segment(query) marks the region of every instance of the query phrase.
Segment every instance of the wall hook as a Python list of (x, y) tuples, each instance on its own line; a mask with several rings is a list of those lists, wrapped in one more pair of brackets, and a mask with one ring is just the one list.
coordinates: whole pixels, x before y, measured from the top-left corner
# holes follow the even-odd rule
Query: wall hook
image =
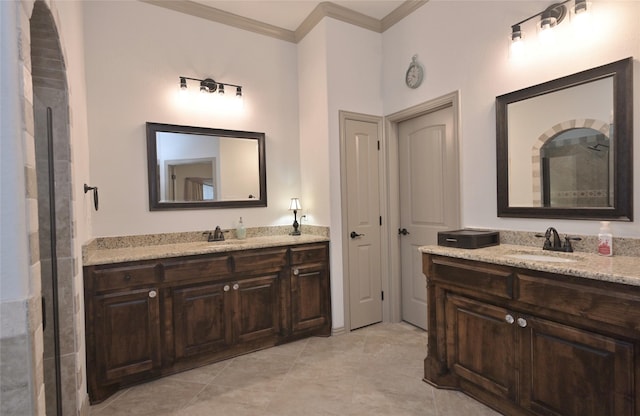
[(98, 188), (89, 186), (85, 183), (84, 186), (84, 191), (85, 195), (88, 191), (92, 190), (93, 192), (94, 207), (97, 212), (98, 210), (99, 205), (98, 192)]

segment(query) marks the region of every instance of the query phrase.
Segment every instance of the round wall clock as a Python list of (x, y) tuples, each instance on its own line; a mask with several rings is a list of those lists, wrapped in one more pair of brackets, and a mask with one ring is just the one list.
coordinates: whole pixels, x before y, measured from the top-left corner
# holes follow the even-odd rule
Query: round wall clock
[(410, 64), (406, 72), (405, 81), (407, 86), (414, 89), (420, 86), (423, 80), (424, 74), (424, 70), (423, 66), (419, 63), (417, 59), (417, 55), (414, 55)]

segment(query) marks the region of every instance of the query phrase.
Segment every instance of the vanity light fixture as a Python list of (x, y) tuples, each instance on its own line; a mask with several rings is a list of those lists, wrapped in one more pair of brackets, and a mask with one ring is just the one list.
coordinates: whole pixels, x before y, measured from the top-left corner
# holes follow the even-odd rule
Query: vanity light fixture
[(234, 87), (236, 88), (236, 97), (242, 97), (242, 87), (238, 85), (226, 83), (218, 82), (211, 78), (199, 79), (182, 76), (179, 77), (180, 83), (180, 90), (188, 90), (187, 80), (195, 81), (199, 82), (199, 86), (200, 92), (205, 93), (213, 93), (217, 91), (219, 94), (223, 95), (225, 91), (225, 86)]
[(301, 205), (299, 199), (300, 198), (291, 198), (289, 210), (292, 210), (294, 214), (293, 231), (289, 234), (292, 235), (300, 235), (301, 233), (299, 229), (299, 224), (297, 220), (297, 211), (301, 209)]
[[(561, 23), (565, 18), (567, 14), (567, 6), (564, 5), (573, 0), (567, 0), (551, 5), (542, 11), (531, 16), (511, 26), (511, 47), (515, 54), (515, 49), (521, 49), (524, 36), (522, 29), (523, 24), (535, 18), (539, 17), (539, 21), (536, 25), (539, 31), (539, 38), (543, 41), (552, 36), (553, 29)], [(575, 0), (574, 6), (571, 10), (574, 19), (577, 21), (579, 15), (581, 19), (587, 15), (591, 8), (590, 3), (585, 0)]]

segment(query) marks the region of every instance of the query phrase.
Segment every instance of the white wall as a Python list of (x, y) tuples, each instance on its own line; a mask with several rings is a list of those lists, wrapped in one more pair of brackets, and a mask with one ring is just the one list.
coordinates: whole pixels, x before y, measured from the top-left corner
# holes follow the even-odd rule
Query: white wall
[[(383, 84), (385, 115), (460, 89), (461, 102), (461, 140), (462, 222), (464, 226), (535, 231), (554, 225), (563, 233), (596, 234), (600, 225), (595, 221), (577, 221), (546, 219), (510, 219), (497, 217), (496, 199), (495, 96), (628, 57), (634, 55), (634, 120), (640, 120), (640, 63), (640, 2), (628, 1), (594, 2), (594, 14), (598, 24), (579, 40), (572, 36), (570, 22), (564, 22), (558, 27), (557, 46), (533, 53), (526, 62), (518, 62), (509, 59), (508, 46), (511, 25), (542, 10), (545, 3), (525, 1), (444, 1), (432, 0), (383, 34)], [(640, 129), (636, 122), (634, 137), (635, 223), (613, 223), (614, 235), (640, 237), (640, 231)], [(412, 56), (417, 53), (425, 66), (426, 74), (424, 84), (415, 91), (404, 87), (404, 74)], [(522, 25), (530, 39), (535, 38), (535, 29)]]
[[(93, 214), (93, 236), (128, 235), (213, 229), (217, 224), (226, 229), (233, 227), (239, 216), (243, 217), (246, 227), (290, 223), (288, 208), (289, 198), (298, 195), (300, 191), (297, 64), (296, 45), (139, 2), (92, 1), (84, 3), (87, 84), (88, 93), (91, 182), (100, 189), (100, 210)], [(266, 152), (268, 207), (262, 208), (173, 211), (150, 212), (148, 206), (145, 125), (146, 121), (236, 130), (266, 132)], [(177, 99), (179, 76), (213, 79), (243, 86), (244, 111), (236, 113), (203, 105), (185, 105)]]
[(338, 328), (344, 327), (342, 233), (341, 203), (339, 110), (343, 110), (382, 116), (381, 72), (382, 38), (380, 34), (373, 32), (326, 17), (299, 44), (300, 123), (301, 139), (300, 157), (302, 184), (302, 205), (309, 208), (307, 213), (316, 224), (329, 224), (331, 232), (331, 279), (333, 327)]

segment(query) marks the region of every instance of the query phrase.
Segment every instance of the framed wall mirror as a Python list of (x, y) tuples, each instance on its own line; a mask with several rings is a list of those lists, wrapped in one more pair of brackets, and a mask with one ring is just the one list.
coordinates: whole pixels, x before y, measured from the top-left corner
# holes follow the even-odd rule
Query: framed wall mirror
[(149, 195), (149, 210), (161, 210), (254, 207), (267, 207), (265, 152), (265, 134), (261, 133), (175, 125), (146, 122)]
[(581, 219), (633, 221), (633, 114), (632, 57), (496, 97), (497, 145), (497, 181), (498, 217), (509, 217)]

